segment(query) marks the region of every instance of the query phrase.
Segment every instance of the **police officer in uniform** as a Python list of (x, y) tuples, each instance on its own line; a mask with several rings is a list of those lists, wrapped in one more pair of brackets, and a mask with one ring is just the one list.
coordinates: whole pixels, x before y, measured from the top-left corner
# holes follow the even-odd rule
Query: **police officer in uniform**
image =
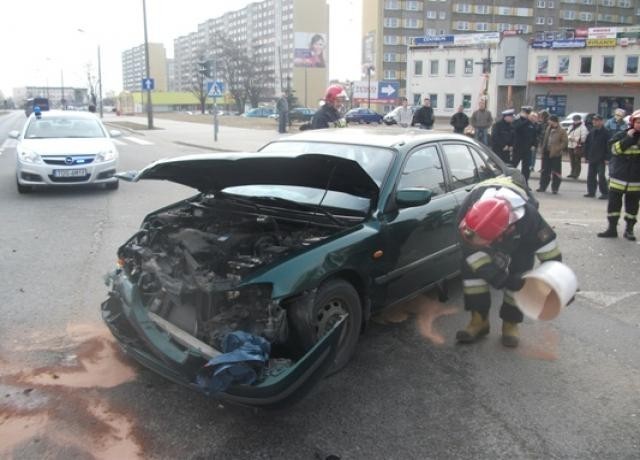
[(529, 106), (523, 106), (519, 115), (512, 123), (514, 134), (513, 154), (511, 163), (513, 167), (517, 168), (520, 162), (522, 163), (521, 170), (527, 182), (529, 178), (531, 169), (531, 154), (532, 148), (536, 145), (537, 129), (529, 118), (533, 108)]
[(463, 251), (462, 272), (465, 309), (471, 312), (471, 319), (466, 328), (457, 332), (456, 340), (463, 343), (471, 343), (488, 334), (490, 328), (488, 316), (491, 303), (490, 286), (503, 290), (504, 295), (500, 313), (502, 321), (502, 344), (507, 347), (517, 347), (519, 342), (518, 326), (523, 320), (523, 314), (516, 306), (513, 295), (524, 286), (523, 273), (533, 269), (535, 255), (542, 263), (553, 260), (560, 261), (562, 257), (556, 239), (556, 234), (540, 214), (524, 185), (515, 183), (511, 177), (500, 177), (486, 180), (477, 184), (463, 202), (458, 220)]
[(491, 145), (494, 152), (506, 163), (510, 163), (511, 151), (513, 150), (514, 136), (513, 125), (512, 127), (514, 111), (512, 108), (501, 112), (502, 118), (493, 125), (491, 133)]

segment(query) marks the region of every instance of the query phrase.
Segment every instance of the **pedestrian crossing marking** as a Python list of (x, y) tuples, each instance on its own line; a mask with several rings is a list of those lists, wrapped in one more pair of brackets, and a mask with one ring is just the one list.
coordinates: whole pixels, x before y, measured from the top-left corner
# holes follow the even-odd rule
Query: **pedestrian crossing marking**
[(126, 139), (128, 141), (141, 145), (153, 145), (153, 143), (148, 141), (131, 136), (125, 136), (124, 139)]
[(121, 146), (128, 145), (128, 144), (120, 140), (116, 139), (112, 139), (112, 142), (117, 145)]

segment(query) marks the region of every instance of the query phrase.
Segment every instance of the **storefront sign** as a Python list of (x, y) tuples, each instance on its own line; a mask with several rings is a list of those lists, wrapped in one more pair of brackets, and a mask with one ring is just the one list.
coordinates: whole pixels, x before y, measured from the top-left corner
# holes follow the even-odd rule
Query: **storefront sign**
[(500, 32), (490, 32), (488, 33), (484, 33), (460, 34), (454, 35), (454, 46), (469, 46), (485, 44), (495, 44), (499, 43), (500, 39)]
[(583, 39), (566, 39), (562, 40), (554, 40), (552, 43), (552, 48), (584, 48), (586, 45), (586, 41)]
[(576, 38), (587, 38), (588, 36), (588, 29), (586, 28), (576, 28), (574, 33)]
[(601, 38), (593, 39), (595, 38), (590, 38), (586, 40), (586, 46), (589, 47), (615, 47), (617, 44), (617, 39), (615, 38)]
[(451, 45), (454, 43), (454, 35), (436, 35), (432, 36), (414, 37), (413, 40), (413, 44), (416, 46), (428, 46)]
[(564, 81), (562, 76), (536, 75), (535, 77), (535, 81), (544, 82)]
[(588, 39), (603, 39), (616, 38), (617, 31), (617, 27), (599, 27), (595, 28), (588, 28)]
[(541, 49), (551, 48), (553, 44), (553, 42), (549, 40), (536, 40), (532, 42), (531, 46), (532, 48)]
[(619, 28), (617, 34), (617, 38), (640, 38), (640, 27), (638, 26), (633, 26), (635, 27), (631, 27)]

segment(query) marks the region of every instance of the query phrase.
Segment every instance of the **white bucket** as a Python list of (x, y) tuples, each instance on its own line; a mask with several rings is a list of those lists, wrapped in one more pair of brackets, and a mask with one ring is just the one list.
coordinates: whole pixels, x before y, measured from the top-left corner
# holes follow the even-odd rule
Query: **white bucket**
[(574, 272), (565, 264), (555, 261), (550, 261), (542, 264), (534, 270), (524, 275), (525, 284), (522, 289), (514, 293), (514, 299), (519, 309), (529, 318), (540, 320), (553, 320), (576, 294), (578, 286), (577, 278)]

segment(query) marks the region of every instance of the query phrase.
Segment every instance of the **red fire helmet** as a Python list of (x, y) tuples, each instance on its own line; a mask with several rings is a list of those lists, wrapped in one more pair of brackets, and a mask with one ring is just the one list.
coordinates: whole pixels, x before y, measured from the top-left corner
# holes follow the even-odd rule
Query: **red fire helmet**
[(341, 98), (348, 99), (347, 95), (343, 87), (337, 84), (333, 84), (328, 87), (325, 93), (324, 100), (328, 102), (334, 102), (337, 98)]
[(501, 236), (509, 227), (509, 223), (511, 208), (508, 202), (502, 199), (494, 198), (486, 198), (478, 201), (469, 209), (459, 225), (459, 230), (464, 239), (470, 242), (477, 244), (489, 245)]

